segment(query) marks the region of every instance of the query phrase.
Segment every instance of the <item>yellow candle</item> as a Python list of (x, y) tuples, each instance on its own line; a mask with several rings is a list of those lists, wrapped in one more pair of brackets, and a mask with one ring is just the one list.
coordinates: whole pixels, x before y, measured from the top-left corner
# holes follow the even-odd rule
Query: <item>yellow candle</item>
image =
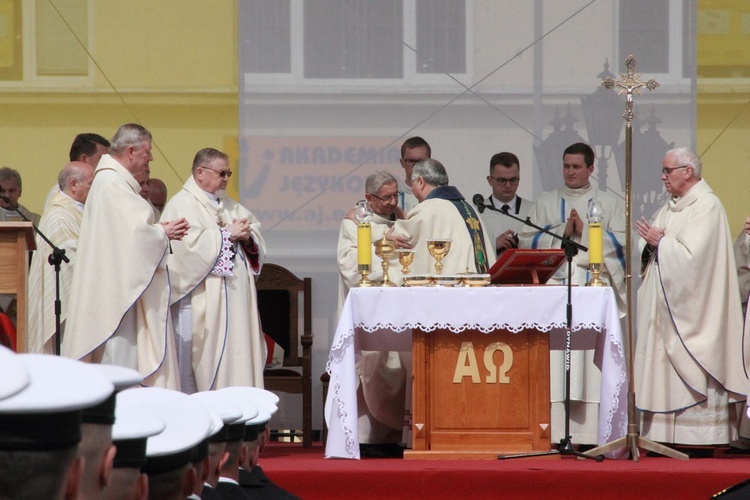
[(358, 224), (357, 236), (358, 254), (358, 266), (371, 266), (372, 260), (372, 250), (371, 227), (369, 223)]
[(603, 264), (603, 239), (602, 224), (599, 222), (593, 222), (589, 224), (589, 264)]

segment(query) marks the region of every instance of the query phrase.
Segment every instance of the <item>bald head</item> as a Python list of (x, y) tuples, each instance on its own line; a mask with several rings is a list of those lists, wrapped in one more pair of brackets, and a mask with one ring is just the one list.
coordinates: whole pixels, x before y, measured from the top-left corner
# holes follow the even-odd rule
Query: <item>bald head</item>
[(83, 161), (74, 161), (67, 164), (61, 171), (58, 177), (58, 185), (61, 191), (80, 203), (85, 203), (93, 180), (95, 167)]
[(151, 202), (160, 212), (163, 212), (167, 199), (167, 188), (165, 184), (161, 179), (155, 178), (151, 178), (148, 182), (148, 195)]

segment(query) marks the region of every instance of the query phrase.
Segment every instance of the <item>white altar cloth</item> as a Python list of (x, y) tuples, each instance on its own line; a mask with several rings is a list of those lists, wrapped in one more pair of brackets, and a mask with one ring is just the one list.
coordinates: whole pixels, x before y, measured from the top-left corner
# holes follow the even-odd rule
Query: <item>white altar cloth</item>
[[(469, 287), (352, 288), (341, 313), (326, 368), (331, 378), (325, 406), (325, 417), (328, 428), (325, 458), (360, 458), (357, 422), (357, 380), (355, 364), (361, 350), (377, 350), (412, 351), (412, 328), (429, 332), (438, 329), (446, 329), (457, 334), (467, 330), (477, 330), (488, 334), (497, 329), (504, 329), (516, 333), (529, 329), (550, 333), (550, 349), (565, 350), (567, 289), (561, 286)], [(621, 328), (614, 293), (610, 287), (573, 287), (572, 294), (573, 311), (571, 349), (596, 349), (596, 362), (602, 373), (598, 441), (601, 445), (625, 435), (627, 428), (627, 379)]]

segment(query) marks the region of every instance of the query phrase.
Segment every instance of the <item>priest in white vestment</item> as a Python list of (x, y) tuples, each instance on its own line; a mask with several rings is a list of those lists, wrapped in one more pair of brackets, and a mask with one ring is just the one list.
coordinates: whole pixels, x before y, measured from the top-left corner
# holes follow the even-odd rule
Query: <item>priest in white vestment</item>
[(226, 196), (226, 186), (231, 172), (227, 155), (213, 148), (204, 148), (196, 154), (192, 168), (192, 174), (180, 191), (169, 200), (162, 215), (165, 220), (181, 215), (187, 217), (190, 223), (190, 232), (182, 241), (173, 243), (169, 266), (172, 289), (172, 304), (180, 363), (180, 374), (184, 392), (204, 391), (234, 386), (252, 386), (262, 388), (267, 346), (261, 331), (257, 303), (255, 281), (260, 272), (266, 251), (258, 220), (249, 210)]
[[(59, 190), (50, 197), (40, 221), (39, 229), (51, 242), (64, 251), (69, 262), (60, 262), (59, 282), (61, 334), (64, 330), (69, 304), (73, 270), (76, 261), (78, 241), (84, 206), (94, 177), (94, 165), (74, 160), (65, 166), (58, 177)], [(48, 261), (53, 249), (37, 233), (36, 238), (37, 249), (33, 255), (29, 271), (28, 290), (28, 308), (29, 314), (27, 346), (29, 352), (49, 354), (57, 354), (55, 334), (56, 330), (55, 302), (56, 298), (56, 269)]]
[(84, 210), (78, 245), (77, 261), (81, 264), (74, 267), (66, 332), (62, 340), (62, 355), (76, 359), (124, 366), (138, 370), (144, 378), (143, 384), (178, 389), (179, 381), (173, 333), (169, 311), (170, 285), (166, 267), (170, 240), (177, 241), (187, 233), (190, 224), (183, 218), (161, 223), (155, 220), (153, 208), (139, 195), (140, 187), (136, 178), (143, 175), (153, 157), (151, 153), (152, 140), (150, 132), (138, 124), (127, 124), (120, 127), (111, 141), (110, 154), (101, 157)]
[[(621, 317), (626, 313), (625, 266), (625, 211), (623, 198), (594, 188), (589, 181), (594, 169), (595, 155), (590, 146), (583, 143), (577, 143), (566, 148), (563, 154), (563, 172), (564, 186), (558, 189), (542, 193), (537, 199), (529, 215), (531, 222), (552, 232), (588, 247), (588, 216), (592, 202), (600, 202), (604, 212), (602, 224), (603, 234), (603, 254), (602, 279), (614, 289)], [(570, 434), (574, 443), (588, 445), (597, 444), (601, 372), (594, 362), (595, 351), (571, 351), (570, 418)], [(550, 381), (552, 428), (552, 442), (564, 439), (565, 419), (565, 376), (564, 351), (550, 351)], [(561, 241), (526, 225), (519, 235), (519, 247), (537, 249), (561, 249)], [(590, 278), (588, 252), (579, 251), (572, 261), (572, 285), (584, 286)], [(568, 267), (565, 262), (555, 275), (547, 282), (551, 285), (567, 285)], [(573, 310), (587, 305), (573, 303)]]
[[(411, 353), (394, 351), (363, 351), (361, 359), (357, 362), (359, 411), (358, 426), (360, 444), (402, 443), (402, 437), (407, 380), (410, 380)], [(373, 214), (371, 229), (373, 243), (381, 239), (397, 219), (404, 219), (404, 213), (398, 206), (398, 182), (393, 175), (385, 171), (378, 171), (368, 176), (365, 185), (365, 199), (370, 203)], [(361, 280), (361, 275), (358, 271), (358, 254), (357, 223), (347, 216), (341, 223), (337, 250), (339, 274), (339, 314), (351, 287)], [(371, 244), (372, 271), (367, 278), (378, 283), (383, 277), (381, 258), (375, 255), (375, 246)], [(389, 261), (389, 277), (394, 284), (401, 285), (403, 277), (398, 256), (394, 255)]]
[(736, 439), (739, 417), (744, 411), (748, 381), (747, 370), (750, 359), (750, 338), (743, 336), (743, 322), (731, 236), (726, 214), (720, 201), (702, 177), (702, 165), (698, 156), (684, 147), (667, 151), (661, 171), (666, 190), (673, 196), (656, 214), (652, 223), (642, 219), (636, 223), (637, 232), (642, 239), (643, 281), (638, 291), (637, 336), (635, 354), (636, 405), (641, 412), (641, 435), (655, 441), (687, 445), (724, 445)]
[[(411, 176), (411, 190), (420, 203), (407, 214), (407, 219), (396, 221), (394, 225), (393, 236), (404, 236), (409, 238), (409, 243), (415, 250), (414, 259), (411, 269), (413, 275), (435, 274), (435, 259), (429, 254), (427, 241), (431, 239), (451, 239), (451, 246), (447, 254), (442, 260), (442, 274), (473, 273), (486, 273), (495, 260), (494, 243), (485, 226), (475, 210), (455, 187), (449, 185), (449, 178), (443, 165), (433, 158), (418, 162), (414, 167)], [(396, 247), (403, 246), (396, 240)]]
[(502, 152), (493, 155), (490, 161), (489, 173), (487, 180), (492, 192), (485, 200), (485, 204), (494, 209), (489, 209), (484, 213), (483, 218), (493, 239), (498, 256), (505, 250), (518, 247), (518, 235), (524, 227), (524, 223), (502, 213), (504, 211), (522, 219), (529, 215), (533, 202), (517, 195), (520, 179), (520, 164), (517, 156), (509, 152)]

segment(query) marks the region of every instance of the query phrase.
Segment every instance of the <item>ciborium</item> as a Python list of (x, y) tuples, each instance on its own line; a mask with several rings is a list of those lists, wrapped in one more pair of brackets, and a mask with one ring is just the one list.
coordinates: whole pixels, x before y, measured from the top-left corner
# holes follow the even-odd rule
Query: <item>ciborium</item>
[(389, 260), (394, 256), (395, 250), (395, 244), (392, 240), (388, 240), (384, 234), (383, 238), (374, 243), (375, 249), (375, 254), (381, 259), (382, 265), (382, 270), (383, 278), (379, 285), (387, 287), (391, 287), (398, 286), (391, 281), (388, 273), (390, 265)]
[(451, 239), (429, 239), (427, 242), (428, 250), (431, 256), (436, 259), (435, 268), (436, 274), (441, 274), (442, 268), (443, 267), (442, 262), (443, 258), (448, 254), (451, 247)]

